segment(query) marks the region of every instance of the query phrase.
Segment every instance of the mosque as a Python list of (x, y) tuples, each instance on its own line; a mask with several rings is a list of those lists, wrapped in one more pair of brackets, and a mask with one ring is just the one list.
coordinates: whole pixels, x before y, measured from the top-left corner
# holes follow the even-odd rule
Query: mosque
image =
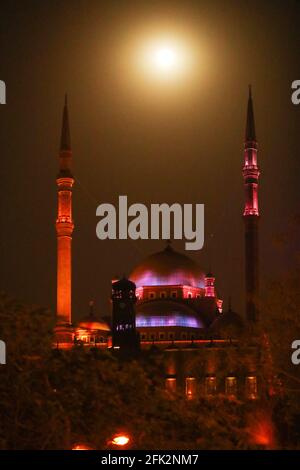
[(74, 228), (72, 213), (72, 191), (75, 180), (72, 171), (72, 156), (67, 98), (64, 105), (59, 160), (59, 172), (56, 179), (58, 199), (56, 226), (57, 240), (57, 317), (55, 331), (55, 347), (62, 349), (82, 347), (109, 349), (114, 353), (142, 354), (158, 351), (164, 356), (164, 376), (166, 391), (186, 393), (188, 400), (200, 395), (211, 396), (222, 392), (229, 397), (257, 398), (259, 394), (258, 368), (260, 349), (250, 335), (258, 321), (257, 299), (258, 295), (258, 182), (260, 172), (257, 163), (257, 147), (251, 86), (249, 90), (243, 167), (242, 171), (245, 189), (245, 203), (243, 215), (245, 230), (245, 275), (246, 297), (245, 316), (240, 316), (230, 308), (223, 313), (223, 301), (219, 298), (213, 273), (203, 271), (199, 265), (187, 256), (176, 251), (169, 240), (164, 250), (150, 255), (134, 268), (128, 279), (124, 278), (112, 281), (112, 313), (111, 322), (95, 316), (92, 302), (89, 314), (76, 324), (72, 324), (71, 301), (72, 235)]

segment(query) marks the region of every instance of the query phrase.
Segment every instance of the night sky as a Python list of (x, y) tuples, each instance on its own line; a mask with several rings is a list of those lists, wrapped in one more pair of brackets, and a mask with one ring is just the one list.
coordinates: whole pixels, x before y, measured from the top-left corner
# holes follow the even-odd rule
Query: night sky
[[(164, 247), (165, 241), (101, 241), (96, 238), (96, 207), (103, 202), (117, 203), (119, 195), (128, 194), (129, 203), (205, 203), (205, 248), (199, 252), (186, 252), (206, 270), (211, 268), (215, 274), (219, 295), (226, 301), (231, 294), (234, 309), (243, 313), (244, 271), (243, 191), (242, 166), (248, 84), (252, 83), (259, 151), (260, 179), (260, 259), (262, 284), (293, 267), (297, 243), (292, 236), (294, 216), (300, 211), (299, 188), (300, 152), (300, 106), (291, 104), (291, 82), (300, 78), (300, 1), (180, 1), (45, 1), (1, 1), (0, 10), (0, 77), (7, 85), (7, 105), (0, 105), (1, 259), (1, 288), (20, 300), (55, 308), (56, 300), (56, 176), (58, 169), (58, 153), (64, 92), (68, 92), (75, 182), (73, 204), (75, 227), (73, 239), (73, 314), (75, 319), (87, 313), (89, 299), (95, 299), (97, 314), (106, 315), (109, 311), (110, 280), (117, 275), (127, 273), (147, 255)], [(132, 62), (134, 51), (145, 37), (166, 32), (187, 40), (194, 52), (195, 66), (186, 80), (168, 86), (136, 72)], [(174, 247), (184, 251), (184, 243), (174, 242)], [(287, 235), (287, 243), (281, 243), (283, 233)]]

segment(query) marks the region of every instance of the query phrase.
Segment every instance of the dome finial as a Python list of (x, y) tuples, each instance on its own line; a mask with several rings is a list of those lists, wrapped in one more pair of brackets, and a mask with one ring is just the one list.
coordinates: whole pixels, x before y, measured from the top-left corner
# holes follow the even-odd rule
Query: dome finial
[(92, 317), (94, 314), (94, 302), (95, 301), (91, 300), (89, 302), (89, 315)]
[(211, 264), (212, 264), (210, 261), (209, 266), (209, 268), (206, 274), (206, 278), (213, 277), (214, 277), (213, 274)]
[(250, 84), (249, 87), (249, 91), (248, 102), (247, 111), (246, 130), (245, 141), (247, 142), (252, 141), (256, 142), (255, 122), (254, 115), (253, 105), (252, 92), (252, 88)]
[(71, 143), (70, 130), (69, 121), (68, 104), (67, 93), (65, 94), (64, 103), (63, 114), (62, 123), (61, 136), (60, 147), (60, 151), (70, 151), (71, 149)]
[(172, 241), (171, 239), (167, 239), (166, 242), (166, 246), (165, 250), (172, 250)]

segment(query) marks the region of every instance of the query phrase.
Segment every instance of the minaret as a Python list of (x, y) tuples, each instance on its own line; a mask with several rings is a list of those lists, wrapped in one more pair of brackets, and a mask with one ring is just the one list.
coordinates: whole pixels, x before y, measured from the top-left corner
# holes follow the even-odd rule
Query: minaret
[(71, 325), (72, 320), (71, 315), (71, 290), (72, 240), (72, 236), (74, 225), (72, 215), (72, 189), (74, 182), (71, 170), (72, 155), (70, 135), (67, 96), (66, 94), (63, 112), (61, 137), (59, 157), (59, 172), (56, 179), (58, 200), (56, 225), (57, 241), (57, 326), (56, 330), (57, 338), (57, 342), (63, 347), (67, 347), (66, 343), (72, 344), (73, 336)]
[(246, 301), (246, 317), (249, 322), (255, 322), (258, 318), (258, 309), (257, 304), (259, 285), (258, 246), (258, 227), (259, 219), (258, 196), (258, 183), (260, 172), (257, 163), (257, 143), (255, 130), (255, 126), (251, 86), (249, 86), (249, 92), (244, 155), (244, 162), (243, 173), (245, 189), (245, 205), (243, 214), (245, 225), (245, 267)]
[(214, 275), (210, 272), (206, 274), (205, 279), (205, 297), (215, 297), (215, 279)]

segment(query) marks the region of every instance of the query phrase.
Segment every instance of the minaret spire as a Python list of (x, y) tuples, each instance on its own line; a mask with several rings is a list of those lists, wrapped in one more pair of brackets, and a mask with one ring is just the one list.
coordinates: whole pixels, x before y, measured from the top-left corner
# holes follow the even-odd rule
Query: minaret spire
[(72, 320), (71, 315), (71, 277), (72, 255), (72, 235), (74, 227), (72, 212), (72, 189), (74, 182), (71, 170), (72, 156), (70, 134), (67, 95), (65, 95), (65, 99), (62, 122), (61, 138), (59, 156), (59, 172), (56, 180), (57, 186), (57, 196), (58, 200), (56, 226), (57, 240), (57, 319), (56, 334), (59, 347), (71, 347), (73, 342), (73, 333), (71, 325)]
[(65, 94), (65, 99), (62, 118), (62, 124), (60, 144), (59, 161), (59, 175), (64, 176), (72, 176), (71, 169), (72, 159), (71, 142), (70, 131), (69, 118), (68, 103), (67, 94)]
[(71, 142), (70, 135), (69, 120), (68, 107), (68, 103), (67, 94), (65, 94), (65, 100), (63, 112), (62, 128), (61, 137), (60, 150), (62, 151), (67, 150), (65, 151), (70, 151), (71, 149)]
[(258, 317), (258, 307), (257, 307), (259, 283), (258, 270), (258, 225), (259, 217), (258, 194), (258, 190), (260, 170), (257, 164), (257, 145), (253, 104), (251, 86), (249, 86), (249, 92), (247, 112), (243, 173), (245, 190), (245, 202), (243, 215), (245, 224), (245, 272), (246, 294), (246, 317), (251, 322), (255, 322)]
[(252, 94), (252, 89), (250, 84), (249, 86), (249, 95), (248, 100), (247, 117), (246, 130), (245, 141), (248, 142), (256, 142), (255, 124), (254, 115), (253, 105)]

